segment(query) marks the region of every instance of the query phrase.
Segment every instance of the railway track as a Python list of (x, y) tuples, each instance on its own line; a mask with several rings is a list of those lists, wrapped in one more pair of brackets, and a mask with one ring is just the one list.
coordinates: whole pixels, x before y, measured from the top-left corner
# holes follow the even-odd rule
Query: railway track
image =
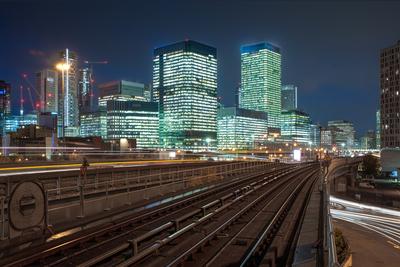
[[(103, 260), (110, 264), (109, 258), (114, 259), (116, 255), (125, 257), (126, 253), (132, 250), (132, 244), (129, 240), (146, 233), (151, 229), (157, 228), (157, 225), (164, 225), (173, 218), (181, 218), (181, 223), (185, 224), (190, 218), (199, 216), (197, 212), (199, 207), (207, 206), (201, 210), (206, 213), (207, 210), (219, 205), (224, 196), (230, 195), (226, 199), (237, 197), (241, 194), (245, 194), (249, 190), (251, 186), (255, 186), (261, 181), (265, 181), (273, 179), (280, 175), (282, 176), (289, 172), (289, 166), (282, 166), (282, 167), (264, 171), (264, 174), (252, 175), (247, 175), (241, 179), (237, 179), (224, 183), (209, 190), (160, 207), (124, 218), (113, 224), (108, 224), (89, 231), (84, 231), (31, 249), (22, 253), (18, 253), (10, 256), (0, 261), (0, 266), (80, 266), (90, 266), (94, 264), (101, 264)], [(140, 248), (147, 246), (154, 238), (147, 238), (141, 243)], [(179, 228), (175, 220), (174, 225), (165, 233), (169, 234)], [(99, 260), (98, 257), (100, 253), (111, 254), (108, 258)], [(218, 201), (211, 201), (211, 199), (217, 199)], [(185, 214), (192, 214), (192, 217)]]
[[(258, 266), (264, 258), (273, 241), (279, 244), (275, 238), (283, 222), (288, 222), (287, 218), (297, 218), (300, 211), (290, 212), (296, 202), (303, 203), (305, 208), (305, 201), (299, 201), (298, 195), (306, 196), (311, 185), (315, 182), (318, 172), (318, 167), (314, 165), (283, 175), (277, 179), (271, 180), (255, 185), (244, 194), (219, 207), (213, 211), (175, 232), (154, 242), (138, 253), (133, 252), (133, 256), (118, 263), (118, 260), (104, 262), (104, 266), (116, 265), (120, 267), (127, 266), (229, 266)], [(291, 242), (288, 237), (286, 249)], [(291, 227), (296, 230), (297, 225)], [(282, 252), (287, 253), (287, 249)]]

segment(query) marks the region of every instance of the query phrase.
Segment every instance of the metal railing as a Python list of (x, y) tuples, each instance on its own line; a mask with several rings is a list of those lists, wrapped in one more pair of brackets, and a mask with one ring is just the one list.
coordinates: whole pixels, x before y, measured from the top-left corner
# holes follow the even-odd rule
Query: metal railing
[[(67, 213), (67, 209), (76, 206), (79, 210), (78, 218), (82, 218), (90, 214), (87, 210), (88, 201), (99, 202), (105, 203), (105, 210), (109, 210), (115, 207), (111, 201), (111, 197), (117, 197), (123, 200), (127, 204), (132, 204), (132, 198), (145, 200), (155, 196), (161, 196), (165, 194), (200, 186), (204, 186), (225, 180), (237, 178), (244, 174), (262, 172), (267, 166), (274, 167), (282, 164), (262, 161), (247, 161), (245, 162), (239, 162), (187, 169), (167, 171), (163, 169), (141, 172), (125, 170), (123, 171), (117, 169), (108, 173), (108, 179), (99, 176), (97, 170), (95, 174), (73, 177), (70, 176), (63, 178), (59, 176), (53, 178), (53, 183), (48, 183), (44, 184), (45, 192), (45, 222), (46, 226), (51, 225), (51, 216), (52, 212)], [(0, 230), (0, 237), (4, 239), (8, 238), (9, 228), (6, 209), (9, 198), (6, 193), (2, 198), (0, 193), (0, 221), (1, 225)], [(3, 191), (9, 193), (12, 187), (11, 183), (3, 184), (4, 188), (5, 187)]]
[(328, 257), (327, 266), (330, 267), (337, 267), (341, 266), (338, 260), (337, 255), (334, 229), (332, 221), (332, 216), (330, 210), (330, 193), (329, 178), (334, 178), (338, 176), (337, 171), (342, 170), (348, 173), (348, 165), (350, 165), (360, 161), (359, 157), (350, 159), (346, 158), (347, 159), (342, 159), (337, 161), (338, 164), (336, 164), (329, 169), (325, 175), (324, 180), (323, 186), (324, 194), (325, 218), (325, 249), (328, 253)]

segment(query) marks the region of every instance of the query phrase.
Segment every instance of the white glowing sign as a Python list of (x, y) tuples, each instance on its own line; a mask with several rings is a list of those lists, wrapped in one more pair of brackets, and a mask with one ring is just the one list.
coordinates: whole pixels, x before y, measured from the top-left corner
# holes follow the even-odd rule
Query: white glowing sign
[(293, 157), (295, 161), (301, 161), (301, 151), (297, 149), (295, 150), (293, 150)]

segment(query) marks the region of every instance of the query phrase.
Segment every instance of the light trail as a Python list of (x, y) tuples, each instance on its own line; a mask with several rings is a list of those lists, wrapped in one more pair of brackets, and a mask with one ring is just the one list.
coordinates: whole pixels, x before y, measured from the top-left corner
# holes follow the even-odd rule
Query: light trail
[(357, 202), (346, 200), (331, 196), (330, 201), (333, 206), (331, 206), (331, 213), (333, 218), (353, 223), (385, 237), (395, 244), (394, 246), (400, 245), (400, 211), (374, 206), (367, 204), (362, 204)]
[[(149, 160), (147, 161), (120, 161), (100, 162), (90, 163), (90, 167), (103, 166), (123, 167), (127, 167), (125, 165), (142, 166), (159, 163), (164, 164), (168, 163), (199, 162), (194, 160)], [(15, 171), (26, 170), (55, 169), (59, 169), (63, 170), (67, 167), (70, 171), (79, 169), (79, 167), (83, 164), (79, 163), (74, 163), (70, 164), (66, 164), (44, 165), (26, 166), (12, 167), (8, 167), (0, 168), (0, 171)], [(30, 174), (37, 173), (39, 172), (18, 172), (18, 174)], [(8, 174), (4, 174), (0, 176), (9, 175), (18, 175), (15, 173)], [(69, 168), (75, 168), (73, 167), (77, 168), (72, 170)], [(52, 172), (59, 171), (57, 170), (53, 170)], [(47, 170), (42, 172), (48, 172)]]

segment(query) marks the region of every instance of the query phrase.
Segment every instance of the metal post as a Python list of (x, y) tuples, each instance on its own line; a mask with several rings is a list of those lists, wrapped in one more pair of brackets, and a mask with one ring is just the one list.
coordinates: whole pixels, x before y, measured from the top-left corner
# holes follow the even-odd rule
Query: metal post
[(1, 240), (5, 240), (6, 239), (5, 236), (5, 197), (1, 197), (1, 220), (2, 224), (1, 233)]
[(57, 194), (59, 199), (61, 199), (61, 188), (60, 190), (61, 184), (61, 178), (62, 177), (58, 176), (57, 185)]
[(129, 180), (128, 177), (128, 171), (126, 171), (125, 176), (125, 182), (127, 189), (127, 205), (130, 205), (131, 204), (130, 199), (130, 184), (128, 180)]
[(95, 183), (95, 189), (99, 188), (98, 187), (98, 169), (96, 168)]
[(147, 196), (147, 186), (148, 180), (146, 176), (145, 179), (145, 186), (144, 195), (144, 199), (148, 199)]
[(106, 203), (106, 208), (105, 206), (104, 211), (106, 211), (110, 210), (109, 203), (109, 182), (107, 179), (106, 184), (106, 195), (105, 199)]
[(84, 213), (84, 187), (81, 183), (81, 185), (79, 185), (80, 197), (80, 216), (79, 214), (78, 218), (83, 218), (85, 216)]
[(159, 194), (162, 195), (163, 195), (162, 190), (162, 176), (161, 171), (160, 169), (159, 178)]
[(45, 222), (46, 230), (50, 225), (51, 227), (49, 216), (49, 207), (48, 198), (49, 200), (48, 195), (48, 190), (45, 190), (45, 203), (44, 201), (45, 205)]

